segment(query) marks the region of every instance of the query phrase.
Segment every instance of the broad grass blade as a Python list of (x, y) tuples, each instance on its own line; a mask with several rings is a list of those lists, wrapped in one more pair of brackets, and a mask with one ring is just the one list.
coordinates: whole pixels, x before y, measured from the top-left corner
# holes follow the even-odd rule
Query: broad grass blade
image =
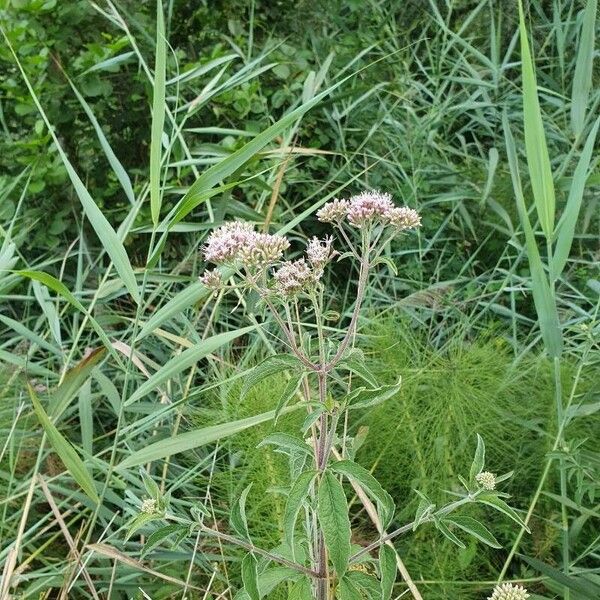
[(166, 60), (166, 46), (164, 20), (162, 5), (162, 0), (157, 0), (157, 19), (156, 48), (153, 93), (152, 123), (151, 134), (150, 163), (150, 187), (151, 215), (154, 226), (158, 225), (161, 205), (161, 195), (160, 176), (162, 137), (164, 128), (165, 112)]
[[(191, 450), (230, 436), (247, 429), (274, 419), (275, 411), (269, 411), (254, 416), (213, 426), (193, 430), (153, 443), (130, 455), (118, 465), (118, 468), (127, 468), (166, 458), (175, 454)], [(296, 406), (287, 409), (283, 412), (295, 410)]]
[(576, 225), (580, 211), (585, 186), (589, 173), (589, 168), (600, 122), (599, 118), (589, 134), (574, 173), (566, 206), (557, 226), (556, 242), (551, 267), (551, 275), (554, 281), (560, 276), (566, 264), (573, 241)]
[(592, 82), (593, 63), (595, 40), (595, 33), (597, 9), (597, 0), (588, 0), (583, 15), (583, 19), (572, 89), (570, 114), (572, 131), (577, 138), (582, 134), (584, 128), (586, 113)]
[(537, 85), (534, 67), (528, 41), (528, 36), (524, 18), (522, 2), (519, 0), (519, 9), (523, 91), (523, 110), (525, 141), (527, 156), (527, 160), (534, 199), (542, 229), (547, 239), (551, 239), (553, 234), (555, 213), (555, 194), (553, 178), (539, 103)]
[(101, 242), (104, 249), (110, 257), (124, 284), (137, 304), (141, 301), (134, 272), (124, 247), (113, 228), (95, 203), (85, 186), (77, 174), (64, 151), (52, 126), (9, 40), (2, 31), (5, 40), (21, 73), (22, 77), (37, 108), (50, 133), (86, 215)]
[(186, 350), (179, 355), (171, 359), (133, 393), (131, 397), (126, 401), (126, 406), (138, 400), (164, 382), (176, 375), (183, 370), (194, 365), (197, 362), (220, 347), (253, 330), (256, 326), (253, 325), (229, 332), (222, 333), (211, 337), (205, 340), (193, 347)]
[(28, 385), (29, 393), (33, 404), (34, 410), (53, 448), (73, 478), (87, 495), (91, 499), (98, 504), (99, 499), (93, 479), (87, 470), (83, 462), (74, 448), (62, 435), (54, 425), (49, 418), (38, 399), (32, 387)]
[(519, 172), (515, 145), (506, 114), (503, 114), (503, 125), (509, 165), (520, 220), (525, 233), (527, 254), (530, 266), (532, 281), (532, 292), (542, 336), (548, 354), (552, 357), (560, 357), (562, 350), (562, 334), (555, 301), (540, 255), (533, 230), (530, 223), (523, 194)]

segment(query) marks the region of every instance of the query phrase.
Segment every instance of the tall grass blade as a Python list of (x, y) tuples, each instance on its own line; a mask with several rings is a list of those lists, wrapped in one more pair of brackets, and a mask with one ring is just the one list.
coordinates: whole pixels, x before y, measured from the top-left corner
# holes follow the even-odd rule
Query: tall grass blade
[(522, 1), (519, 0), (519, 23), (521, 46), (523, 93), (523, 110), (525, 141), (527, 154), (527, 160), (534, 199), (543, 232), (548, 240), (552, 238), (555, 214), (555, 193), (552, 173), (540, 108), (534, 67), (528, 41), (528, 36), (523, 13)]
[(566, 264), (573, 241), (576, 225), (580, 211), (584, 190), (589, 173), (589, 168), (600, 123), (600, 117), (589, 134), (574, 173), (565, 209), (558, 223), (555, 247), (551, 265), (551, 277), (555, 280), (560, 276)]
[(53, 448), (73, 478), (87, 495), (91, 499), (98, 504), (99, 499), (93, 479), (87, 470), (83, 462), (74, 448), (62, 435), (54, 425), (49, 418), (38, 399), (32, 387), (28, 385), (29, 393), (33, 404), (34, 410)]
[(161, 205), (161, 196), (160, 175), (162, 139), (164, 127), (165, 113), (166, 57), (166, 45), (164, 19), (162, 7), (162, 0), (157, 0), (157, 13), (156, 20), (157, 24), (155, 65), (154, 74), (152, 120), (150, 158), (150, 187), (151, 215), (154, 226), (158, 225)]
[(215, 335), (184, 351), (179, 355), (174, 357), (163, 366), (135, 391), (130, 398), (126, 401), (126, 406), (138, 400), (158, 386), (183, 370), (194, 365), (197, 362), (220, 347), (253, 330), (257, 326), (253, 325), (231, 331)]
[(584, 11), (580, 38), (572, 89), (570, 114), (572, 131), (577, 138), (582, 134), (584, 128), (586, 113), (592, 82), (593, 63), (595, 39), (595, 33), (597, 10), (597, 0), (588, 0)]
[(559, 357), (562, 351), (562, 335), (556, 305), (542, 261), (533, 230), (531, 226), (525, 202), (518, 168), (517, 155), (514, 140), (508, 122), (506, 112), (503, 116), (503, 125), (509, 165), (519, 216), (525, 233), (527, 254), (530, 266), (532, 281), (532, 292), (542, 337), (548, 354), (552, 357)]
[(77, 174), (65, 153), (51, 124), (9, 40), (2, 29), (2, 34), (19, 69), (23, 79), (36, 106), (51, 135), (63, 163), (87, 217), (101, 242), (104, 249), (110, 257), (116, 269), (124, 284), (136, 303), (140, 303), (140, 297), (134, 272), (124, 247), (113, 228), (95, 203), (85, 186)]

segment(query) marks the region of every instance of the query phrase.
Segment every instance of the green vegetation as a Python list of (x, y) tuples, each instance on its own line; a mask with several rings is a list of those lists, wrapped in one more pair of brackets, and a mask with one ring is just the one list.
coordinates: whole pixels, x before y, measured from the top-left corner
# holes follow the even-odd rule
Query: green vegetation
[[(297, 433), (306, 415), (298, 409), (271, 419), (288, 380), (279, 372), (241, 396), (243, 382), (264, 358), (285, 349), (272, 318), (248, 296), (213, 294), (197, 281), (205, 267), (200, 251), (209, 233), (224, 221), (240, 219), (291, 238), (294, 256), (309, 238), (329, 233), (315, 215), (324, 202), (370, 188), (391, 193), (397, 203), (417, 209), (424, 220), (418, 234), (392, 240), (368, 288), (356, 339), (380, 384), (403, 383), (398, 393), (374, 408), (349, 412), (344, 428), (356, 449), (356, 458), (392, 496), (397, 507), (391, 530), (413, 520), (421, 491), (440, 506), (462, 491), (457, 476), (467, 476), (479, 433), (486, 442), (486, 470), (514, 475), (499, 485), (532, 534), (492, 508), (474, 504), (466, 513), (487, 525), (503, 548), (495, 550), (455, 530), (467, 546), (460, 549), (429, 523), (393, 541), (410, 581), (399, 571), (391, 598), (486, 599), (497, 581), (524, 583), (533, 598), (587, 600), (600, 597), (600, 396), (600, 324), (598, 120), (597, 0), (545, 0), (513, 1), (384, 2), (339, 0), (325, 3), (230, 0), (180, 3), (7, 0), (0, 10), (0, 599), (13, 598), (234, 598), (241, 588), (244, 551), (179, 527), (158, 535), (161, 523), (140, 509), (156, 493), (178, 517), (201, 507), (210, 526), (231, 534), (230, 517), (243, 490), (252, 482), (246, 504), (248, 527), (257, 546), (273, 549), (281, 539), (289, 460), (273, 447), (255, 447), (270, 432)], [(326, 336), (334, 340), (346, 330), (356, 296), (358, 267), (340, 260), (328, 275)], [(354, 543), (366, 547), (378, 534), (359, 497), (346, 485)], [(284, 581), (264, 597), (293, 598), (291, 584)]]

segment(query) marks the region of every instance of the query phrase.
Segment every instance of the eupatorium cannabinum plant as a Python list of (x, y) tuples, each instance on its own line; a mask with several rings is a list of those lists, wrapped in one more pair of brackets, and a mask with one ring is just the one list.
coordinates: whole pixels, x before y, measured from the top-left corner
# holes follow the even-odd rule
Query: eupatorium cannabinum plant
[[(303, 425), (297, 436), (277, 432), (266, 437), (260, 445), (270, 445), (289, 457), (290, 481), (280, 483), (287, 493), (281, 544), (275, 548), (259, 548), (253, 543), (244, 512), (249, 488), (245, 489), (231, 513), (231, 535), (216, 531), (205, 524), (205, 513), (201, 507), (187, 520), (171, 514), (163, 498), (145, 475), (149, 494), (157, 507), (154, 513), (143, 512), (132, 525), (132, 530), (151, 519), (167, 519), (180, 524), (183, 532), (201, 532), (249, 550), (241, 565), (243, 587), (237, 597), (258, 600), (284, 579), (290, 584), (290, 598), (318, 600), (372, 598), (390, 599), (396, 576), (396, 555), (389, 541), (429, 522), (456, 545), (465, 546), (458, 535), (466, 533), (495, 548), (501, 547), (486, 526), (468, 516), (454, 514), (457, 509), (472, 502), (483, 503), (509, 516), (523, 527), (520, 517), (504, 501), (506, 494), (496, 491), (496, 485), (507, 478), (484, 470), (484, 443), (477, 435), (477, 448), (468, 478), (460, 478), (464, 491), (453, 501), (439, 508), (419, 491), (420, 502), (413, 521), (393, 529), (395, 504), (373, 475), (353, 460), (355, 453), (354, 439), (347, 434), (347, 411), (366, 410), (398, 393), (401, 384), (380, 385), (355, 344), (357, 327), (370, 276), (383, 264), (396, 268), (382, 254), (387, 244), (394, 238), (421, 226), (420, 214), (409, 208), (395, 206), (389, 194), (366, 191), (346, 200), (329, 201), (316, 213), (320, 221), (331, 225), (337, 237), (311, 238), (302, 257), (286, 261), (284, 254), (291, 244), (285, 237), (257, 232), (249, 222), (228, 222), (211, 233), (203, 248), (203, 258), (216, 267), (206, 270), (200, 280), (214, 291), (235, 289), (253, 296), (272, 316), (280, 329), (283, 353), (267, 358), (249, 374), (241, 391), (242, 397), (260, 381), (278, 372), (286, 372), (289, 381), (276, 406), (275, 419), (292, 405), (307, 411)], [(325, 307), (324, 272), (332, 260), (355, 260), (358, 274), (354, 304), (343, 334), (336, 339), (325, 326), (330, 316)], [(347, 497), (348, 484), (375, 510), (378, 534), (366, 547), (353, 545)], [(365, 563), (372, 563), (369, 569), (358, 568)]]

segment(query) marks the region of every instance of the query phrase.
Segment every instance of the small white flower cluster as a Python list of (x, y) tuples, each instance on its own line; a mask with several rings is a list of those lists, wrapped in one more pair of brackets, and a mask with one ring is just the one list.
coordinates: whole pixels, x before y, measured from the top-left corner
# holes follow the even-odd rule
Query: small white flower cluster
[(283, 297), (291, 297), (305, 290), (312, 285), (316, 283), (315, 274), (304, 258), (293, 261), (285, 261), (278, 270), (274, 272), (275, 289), (278, 294)]
[(525, 600), (530, 597), (526, 589), (522, 586), (509, 583), (503, 583), (495, 587), (491, 596), (488, 597), (488, 600)]
[(475, 476), (476, 481), (480, 484), (483, 489), (491, 491), (495, 489), (496, 485), (496, 478), (494, 474), (488, 471), (484, 471)]
[(371, 224), (379, 224), (392, 227), (399, 231), (415, 228), (421, 226), (421, 218), (418, 212), (407, 207), (395, 207), (390, 194), (377, 191), (370, 191), (353, 196), (348, 200), (334, 200), (325, 204), (317, 213), (317, 218), (323, 222), (340, 224), (346, 219), (353, 227), (362, 228)]
[(149, 498), (148, 499), (144, 499), (141, 506), (141, 511), (142, 513), (151, 514), (155, 513), (157, 509), (157, 505), (156, 500)]

